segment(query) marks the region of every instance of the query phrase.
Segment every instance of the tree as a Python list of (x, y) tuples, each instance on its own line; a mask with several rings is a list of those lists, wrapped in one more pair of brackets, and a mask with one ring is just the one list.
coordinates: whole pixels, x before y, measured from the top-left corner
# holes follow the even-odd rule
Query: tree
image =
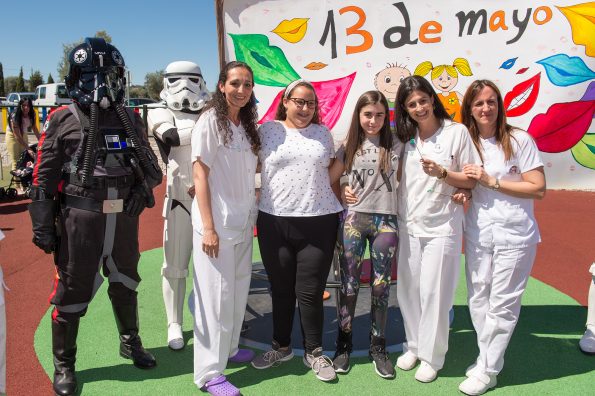
[[(71, 43), (66, 44), (62, 44), (63, 48), (63, 54), (61, 59), (58, 64), (58, 74), (60, 81), (64, 81), (65, 77), (68, 73), (69, 66), (68, 57), (71, 51), (78, 45), (84, 41), (82, 37), (79, 41)], [(111, 43), (112, 39), (110, 35), (104, 30), (95, 32), (95, 37), (103, 38), (106, 42)]]
[(9, 76), (5, 78), (5, 88), (7, 93), (14, 92), (16, 91), (16, 85), (17, 77), (13, 76)]
[(160, 70), (152, 73), (147, 73), (145, 77), (145, 87), (147, 91), (148, 96), (153, 99), (158, 100), (160, 99), (159, 95), (163, 87), (163, 80), (164, 70)]
[(0, 64), (0, 96), (6, 96), (5, 85), (3, 73), (3, 67), (1, 61)]
[(55, 82), (51, 74), (52, 73), (49, 73), (47, 81), (48, 84), (53, 84)]
[(147, 89), (143, 86), (137, 85), (132, 85), (134, 86), (130, 86), (129, 92), (129, 96), (132, 98), (144, 98), (148, 97)]
[(44, 84), (43, 77), (39, 70), (35, 70), (31, 75), (29, 81), (29, 91), (31, 92), (35, 92), (35, 90), (39, 85)]
[(15, 91), (20, 92), (25, 91), (25, 83), (23, 75), (23, 69), (22, 66), (21, 66), (18, 78), (17, 76)]

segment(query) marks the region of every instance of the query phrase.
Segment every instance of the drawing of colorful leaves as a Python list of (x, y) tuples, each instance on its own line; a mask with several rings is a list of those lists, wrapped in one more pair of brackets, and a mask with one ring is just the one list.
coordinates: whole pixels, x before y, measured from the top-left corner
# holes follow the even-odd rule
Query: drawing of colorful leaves
[(576, 84), (595, 78), (595, 74), (584, 62), (580, 57), (570, 57), (565, 54), (557, 54), (538, 61), (536, 63), (543, 65), (549, 79), (554, 85), (561, 86), (568, 86)]
[(551, 153), (556, 153), (565, 151), (575, 146), (588, 130), (595, 112), (595, 101), (576, 101), (578, 102), (560, 103), (552, 104), (545, 114), (540, 114), (534, 117), (528, 129), (528, 131), (534, 138), (540, 151)]
[(595, 40), (593, 39), (595, 36), (595, 2), (587, 2), (589, 3), (578, 4), (573, 6), (563, 7), (557, 7), (568, 20), (571, 27), (573, 40), (575, 44), (585, 46), (585, 51), (587, 55), (592, 57), (595, 56)]
[(595, 133), (591, 134), (585, 134), (582, 138), (571, 150), (571, 152), (575, 160), (581, 165), (588, 168), (595, 170)]
[(276, 34), (285, 40), (291, 43), (296, 43), (302, 40), (306, 33), (307, 29), (308, 18), (295, 18), (291, 20), (284, 20), (280, 23), (277, 26), (272, 32)]
[(230, 34), (234, 44), (236, 60), (245, 62), (252, 68), (254, 75), (255, 83), (259, 85), (284, 87), (300, 77), (289, 63), (282, 50), (278, 47), (269, 45), (269, 39), (265, 35), (257, 34)]
[[(337, 79), (312, 83), (317, 95), (319, 103), (319, 113), (321, 118), (321, 122), (330, 129), (334, 127), (340, 116), (344, 106), (352, 84), (355, 78), (355, 72), (347, 76)], [(283, 91), (279, 91), (266, 113), (258, 123), (274, 120), (277, 107), (279, 103), (282, 99)]]
[(595, 100), (595, 81), (594, 81), (592, 82), (591, 82), (587, 88), (587, 89), (580, 100), (583, 101), (588, 101)]

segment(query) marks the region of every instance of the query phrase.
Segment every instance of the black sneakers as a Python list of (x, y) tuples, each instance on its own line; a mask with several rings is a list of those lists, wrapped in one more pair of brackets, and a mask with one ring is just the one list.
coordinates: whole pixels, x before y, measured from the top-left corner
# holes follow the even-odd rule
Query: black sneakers
[(386, 350), (386, 345), (385, 338), (371, 336), (369, 355), (370, 360), (372, 361), (376, 372), (381, 378), (391, 379), (395, 377), (395, 371), (392, 363)]
[(350, 331), (349, 333), (343, 332), (339, 327), (338, 334), (336, 345), (336, 350), (335, 354), (333, 358), (333, 365), (336, 373), (348, 373), (350, 369), (350, 354), (352, 350), (352, 334)]

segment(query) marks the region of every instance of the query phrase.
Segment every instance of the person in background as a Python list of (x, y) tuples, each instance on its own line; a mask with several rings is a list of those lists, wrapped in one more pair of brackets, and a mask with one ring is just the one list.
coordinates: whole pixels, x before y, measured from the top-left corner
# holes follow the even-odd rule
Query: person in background
[(479, 157), (465, 126), (451, 120), (429, 82), (420, 76), (415, 75), (402, 80), (397, 95), (397, 135), (405, 145), (398, 195), (398, 205), (400, 238), (397, 295), (404, 322), (406, 341), (403, 345), (404, 353), (397, 359), (397, 367), (403, 370), (412, 370), (420, 359), (421, 363), (415, 374), (417, 380), (424, 383), (433, 381), (442, 367), (448, 347), (449, 327), (449, 312), (452, 306), (459, 273), (463, 232), (464, 209), (453, 200), (458, 188), (472, 188), (476, 181), (462, 173), (464, 164), (479, 163)]
[[(36, 115), (30, 98), (21, 98), (15, 110), (11, 113), (6, 133), (6, 143), (11, 162), (11, 170), (14, 171), (18, 168), (17, 162), (24, 150), (29, 150), (30, 157), (35, 158), (35, 153), (29, 149), (28, 132), (32, 131), (39, 141), (40, 135), (36, 120)], [(21, 183), (17, 180), (15, 184), (19, 194), (24, 193)]]
[(292, 358), (291, 336), (295, 306), (297, 299), (305, 352), (303, 360), (305, 365), (313, 370), (317, 378), (323, 381), (330, 381), (337, 378), (331, 360), (322, 353), (323, 309), (323, 293), (333, 257), (338, 225), (338, 215), (343, 209), (331, 188), (329, 170), (335, 155), (333, 139), (328, 129), (320, 124), (317, 96), (313, 86), (305, 80), (296, 80), (287, 86), (277, 109), (276, 120), (262, 124), (258, 130), (263, 144), (259, 156), (262, 165), (261, 178), (262, 182), (257, 225), (258, 237), (262, 260), (271, 286), (273, 313), (273, 332), (272, 349), (254, 359), (251, 364), (258, 369), (266, 369)]
[(245, 312), (252, 272), (252, 244), (254, 219), (256, 212), (255, 177), (260, 139), (256, 128), (257, 119), (256, 100), (253, 92), (254, 76), (251, 68), (243, 62), (230, 62), (221, 71), (213, 98), (208, 102), (192, 132), (192, 148), (193, 176), (196, 195), (192, 205), (194, 282), (193, 302), (194, 308), (194, 382), (201, 389), (214, 395), (239, 395), (240, 391), (226, 379), (223, 373), (228, 361), (245, 364), (253, 359), (253, 350), (237, 348)]
[(368, 91), (361, 95), (356, 103), (346, 141), (338, 150), (337, 157), (330, 170), (332, 183), (337, 182), (342, 173), (341, 183), (349, 186), (350, 190), (358, 199), (354, 204), (348, 203), (347, 212), (340, 225), (338, 235), (341, 282), (338, 304), (338, 320), (339, 324), (336, 352), (333, 361), (336, 372), (345, 374), (350, 368), (350, 355), (352, 348), (352, 326), (359, 289), (363, 258), (368, 243), (372, 267), (371, 286), (371, 319), (369, 356), (378, 375), (384, 378), (394, 378), (395, 370), (386, 350), (385, 332), (391, 277), (392, 263), (398, 249), (397, 206), (396, 193), (399, 181), (397, 176), (403, 145), (392, 133), (389, 122), (389, 105), (384, 95), (378, 91)]
[(521, 301), (535, 258), (540, 235), (533, 208), (534, 199), (543, 199), (546, 189), (546, 184), (543, 165), (536, 143), (528, 133), (508, 124), (501, 94), (496, 85), (488, 80), (475, 80), (468, 88), (463, 99), (462, 118), (481, 157), (481, 163), (464, 165), (463, 173), (469, 178), (477, 181), (469, 209), (466, 215), (465, 242), (466, 272), (469, 310), (477, 336), (479, 355), (473, 365), (466, 370), (467, 379), (460, 384), (459, 391), (469, 395), (481, 395), (497, 384), (496, 377), (503, 367), (505, 352), (519, 317)]

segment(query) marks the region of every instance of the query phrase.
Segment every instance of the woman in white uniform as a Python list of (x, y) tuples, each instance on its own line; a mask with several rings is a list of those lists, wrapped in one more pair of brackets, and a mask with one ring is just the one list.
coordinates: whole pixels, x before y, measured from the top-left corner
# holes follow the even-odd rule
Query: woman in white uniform
[(544, 171), (537, 146), (529, 134), (507, 124), (502, 97), (494, 83), (488, 80), (475, 80), (464, 95), (462, 114), (463, 120), (482, 159), (483, 165), (466, 165), (463, 169), (464, 175), (479, 182), (474, 189), (470, 209), (466, 216), (465, 239), (466, 270), (469, 307), (473, 324), (477, 334), (479, 353), (475, 363), (467, 370), (467, 379), (460, 384), (459, 389), (468, 395), (480, 395), (496, 385), (496, 376), (503, 369), (504, 355), (519, 316), (522, 295), (532, 268), (540, 235), (533, 211), (533, 200), (543, 198), (546, 187)]
[(420, 76), (411, 76), (402, 81), (397, 93), (397, 135), (402, 142), (406, 143), (403, 158), (403, 173), (399, 187), (398, 200), (399, 227), (401, 236), (399, 255), (397, 296), (404, 321), (407, 342), (403, 344), (404, 353), (397, 359), (397, 367), (404, 370), (411, 370), (421, 361), (414, 377), (421, 382), (432, 382), (443, 365), (448, 346), (449, 324), (449, 312), (452, 306), (459, 272), (463, 230), (463, 207), (453, 202), (452, 197), (458, 188), (472, 188), (477, 182), (462, 173), (463, 165), (479, 163), (479, 158), (466, 127), (451, 120), (429, 82)]
[(193, 176), (196, 193), (192, 208), (194, 279), (194, 381), (198, 387), (214, 395), (240, 395), (239, 390), (227, 381), (223, 373), (228, 361), (249, 362), (255, 354), (250, 350), (237, 348), (245, 311), (251, 276), (252, 258), (253, 216), (256, 212), (256, 207), (254, 178), (260, 141), (256, 127), (257, 118), (253, 73), (249, 66), (241, 62), (230, 62), (220, 72), (217, 89), (194, 128), (192, 135)]

